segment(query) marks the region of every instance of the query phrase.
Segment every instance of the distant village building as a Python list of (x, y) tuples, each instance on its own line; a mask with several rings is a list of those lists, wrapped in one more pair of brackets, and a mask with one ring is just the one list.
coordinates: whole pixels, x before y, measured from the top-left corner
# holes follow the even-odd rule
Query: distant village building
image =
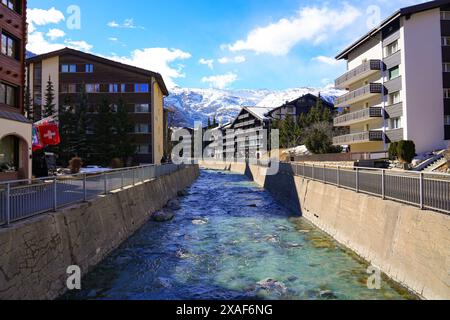
[(352, 153), (368, 153), (375, 157), (384, 157), (389, 144), (401, 140), (414, 140), (418, 154), (445, 148), (449, 145), (450, 135), (450, 1), (433, 1), (400, 9), (385, 20), (381, 24), (337, 55), (337, 59), (347, 61), (349, 71), (334, 81), (337, 88), (350, 91), (336, 99), (336, 108), (348, 108), (350, 112), (335, 119), (334, 126), (350, 126), (350, 134), (336, 137), (334, 141), (334, 145), (350, 145)]
[(83, 89), (88, 94), (88, 102), (93, 111), (106, 98), (114, 106), (122, 99), (126, 105), (127, 110), (134, 125), (134, 131), (130, 133), (138, 150), (132, 161), (136, 164), (160, 164), (164, 157), (168, 139), (163, 136), (169, 132), (163, 127), (167, 125), (167, 118), (168, 110), (164, 110), (163, 99), (169, 94), (162, 76), (158, 73), (127, 65), (76, 50), (66, 48), (61, 50), (33, 57), (27, 60), (27, 81), (34, 103), (38, 107), (36, 113), (45, 103), (45, 93), (47, 82), (50, 78), (54, 85), (56, 107), (64, 103), (64, 99), (68, 98), (76, 104)]
[(27, 33), (26, 12), (27, 0), (17, 1), (7, 0), (3, 0), (0, 4), (0, 31), (1, 35), (0, 66), (0, 181), (9, 180), (26, 179), (31, 178), (31, 163), (30, 159), (32, 150), (32, 123), (24, 116), (25, 52)]
[[(307, 114), (312, 108), (316, 106), (318, 101), (319, 97), (312, 94), (307, 94), (292, 101), (287, 102), (283, 105), (276, 108), (267, 113), (267, 117), (272, 119), (279, 120), (284, 120), (289, 114), (292, 118), (296, 118), (303, 114)], [(330, 111), (334, 112), (334, 104), (330, 103), (321, 97), (323, 107), (330, 109)]]

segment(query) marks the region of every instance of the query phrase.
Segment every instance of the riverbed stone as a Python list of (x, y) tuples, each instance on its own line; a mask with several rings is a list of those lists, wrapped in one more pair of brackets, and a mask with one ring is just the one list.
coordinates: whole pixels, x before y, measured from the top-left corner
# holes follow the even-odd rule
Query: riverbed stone
[(173, 219), (175, 215), (173, 211), (167, 210), (162, 210), (155, 213), (151, 216), (152, 220), (158, 222), (165, 222), (169, 221)]
[(180, 202), (176, 199), (173, 199), (171, 200), (167, 203), (166, 208), (167, 208), (174, 211), (180, 210), (181, 208)]

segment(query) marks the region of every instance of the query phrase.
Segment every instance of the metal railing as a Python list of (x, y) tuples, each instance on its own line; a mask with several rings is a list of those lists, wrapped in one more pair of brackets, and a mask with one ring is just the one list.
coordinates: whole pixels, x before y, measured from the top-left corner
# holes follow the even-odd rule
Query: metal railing
[(337, 79), (335, 81), (335, 86), (338, 87), (347, 82), (355, 78), (365, 74), (369, 71), (380, 71), (382, 68), (382, 61), (380, 60), (371, 60), (365, 62), (357, 67), (349, 71)]
[(351, 104), (354, 100), (359, 98), (363, 98), (370, 94), (381, 94), (383, 91), (383, 85), (379, 83), (371, 83), (367, 85), (350, 92), (339, 97), (335, 99), (335, 107), (340, 107), (345, 106)]
[(371, 131), (367, 131), (349, 134), (347, 135), (338, 136), (333, 138), (333, 144), (336, 145), (346, 145), (350, 144), (366, 142), (375, 141), (383, 141), (384, 134), (383, 131), (379, 130), (375, 130)]
[(6, 182), (0, 182), (0, 226), (35, 216), (44, 213), (54, 211), (62, 207), (73, 204), (88, 201), (101, 195), (105, 195), (113, 191), (143, 183), (152, 179), (166, 175), (182, 169), (184, 165), (167, 164), (158, 166), (150, 165), (121, 169), (113, 170), (101, 173), (89, 174), (90, 173), (43, 178), (31, 180), (22, 180)]
[(384, 200), (391, 200), (416, 206), (422, 209), (428, 209), (450, 214), (450, 175), (442, 173), (404, 172), (389, 170), (366, 168), (335, 167), (288, 163), (280, 163), (280, 173), (290, 174), (336, 186), (340, 188), (344, 188), (382, 198)]
[(334, 126), (337, 126), (345, 124), (350, 122), (357, 121), (361, 121), (369, 119), (375, 117), (382, 117), (382, 108), (380, 107), (370, 107), (343, 115), (337, 117), (333, 119), (334, 123)]

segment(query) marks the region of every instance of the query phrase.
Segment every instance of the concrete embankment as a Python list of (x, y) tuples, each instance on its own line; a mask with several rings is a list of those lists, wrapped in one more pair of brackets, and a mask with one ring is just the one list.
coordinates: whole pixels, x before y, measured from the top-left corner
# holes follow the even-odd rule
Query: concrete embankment
[(432, 211), (422, 210), (415, 207), (390, 201), (321, 183), (283, 173), (273, 176), (266, 176), (266, 168), (239, 163), (235, 164), (211, 163), (201, 163), (202, 168), (226, 170), (246, 175), (271, 193), (274, 197), (294, 212), (298, 213), (329, 234), (335, 239), (377, 267), (390, 277), (426, 299), (450, 299), (450, 216)]
[(62, 209), (54, 213), (45, 214), (0, 230), (0, 299), (55, 299), (66, 291), (67, 267), (74, 265), (79, 266), (83, 274), (87, 273), (125, 240), (147, 222), (151, 214), (159, 210), (171, 199), (176, 197), (178, 192), (191, 185), (199, 176), (198, 166), (188, 166), (180, 171), (101, 197), (85, 203)]

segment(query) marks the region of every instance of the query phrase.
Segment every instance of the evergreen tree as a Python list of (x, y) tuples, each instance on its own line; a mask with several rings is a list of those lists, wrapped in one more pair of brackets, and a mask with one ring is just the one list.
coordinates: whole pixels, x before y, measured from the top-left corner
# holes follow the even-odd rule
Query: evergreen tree
[(72, 158), (77, 155), (77, 147), (74, 142), (77, 141), (78, 135), (77, 130), (78, 126), (78, 122), (75, 113), (75, 108), (69, 96), (65, 96), (63, 100), (63, 104), (59, 108), (59, 121), (60, 125), (59, 127), (61, 139), (61, 142), (59, 146), (59, 160), (63, 166), (67, 166)]
[(117, 111), (114, 115), (113, 120), (114, 131), (113, 138), (115, 148), (114, 149), (114, 157), (120, 158), (125, 164), (128, 163), (130, 158), (136, 154), (136, 147), (133, 143), (132, 137), (130, 134), (133, 129), (133, 125), (129, 117), (124, 101), (120, 99), (118, 104)]
[(82, 158), (85, 164), (91, 163), (92, 142), (92, 138), (88, 134), (88, 129), (91, 124), (91, 121), (88, 116), (88, 109), (89, 107), (88, 96), (85, 89), (85, 85), (81, 85), (81, 91), (78, 97), (78, 103), (75, 108), (74, 115), (76, 126), (76, 136), (74, 137), (73, 144), (75, 151), (75, 156)]
[(26, 115), (27, 119), (33, 122), (35, 122), (33, 108), (33, 104), (30, 91), (28, 87), (28, 85), (25, 90), (24, 101), (24, 108)]
[(108, 166), (113, 158), (114, 152), (114, 139), (110, 139), (113, 135), (114, 120), (111, 107), (109, 102), (105, 97), (99, 106), (97, 114), (93, 117), (92, 122), (93, 133), (92, 146), (92, 156), (95, 163), (105, 166)]
[(54, 102), (55, 98), (54, 87), (53, 83), (51, 80), (51, 76), (49, 76), (49, 77), (46, 88), (45, 96), (46, 102), (44, 106), (43, 115), (44, 118), (52, 116), (55, 112), (55, 107), (56, 109)]

